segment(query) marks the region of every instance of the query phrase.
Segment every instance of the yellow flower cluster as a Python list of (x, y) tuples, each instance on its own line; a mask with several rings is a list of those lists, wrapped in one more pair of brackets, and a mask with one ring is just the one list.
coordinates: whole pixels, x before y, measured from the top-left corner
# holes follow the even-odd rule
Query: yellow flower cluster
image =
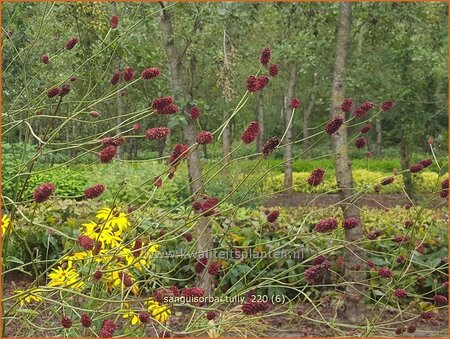
[(5, 234), (10, 224), (10, 219), (6, 214), (2, 216), (1, 225), (1, 235)]
[[(171, 315), (171, 311), (169, 307), (163, 305), (151, 298), (145, 302), (145, 304), (150, 315), (152, 317), (157, 321), (161, 323), (165, 323), (169, 319)], [(122, 317), (125, 319), (130, 319), (131, 325), (139, 325), (142, 323), (137, 312), (129, 309), (129, 304), (125, 302), (125, 312)]]

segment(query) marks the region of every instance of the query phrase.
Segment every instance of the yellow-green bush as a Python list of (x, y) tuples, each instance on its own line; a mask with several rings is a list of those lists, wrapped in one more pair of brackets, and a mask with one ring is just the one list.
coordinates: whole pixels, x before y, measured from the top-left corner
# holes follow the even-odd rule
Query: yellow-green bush
[[(316, 187), (312, 187), (306, 182), (311, 173), (307, 172), (293, 172), (293, 191), (300, 193), (318, 193), (331, 192), (337, 189), (334, 173), (327, 172), (323, 183)], [(358, 169), (353, 171), (353, 176), (355, 187), (358, 191), (362, 191), (373, 192), (373, 187), (383, 179), (389, 176), (385, 173), (376, 171), (371, 171), (363, 169)], [(420, 193), (437, 191), (439, 188), (439, 182), (448, 176), (444, 175), (440, 179), (437, 173), (428, 171), (416, 174), (413, 174), (413, 180), (416, 191)], [(279, 174), (266, 179), (260, 190), (267, 193), (272, 192), (282, 191), (284, 182), (284, 174)], [(402, 193), (404, 188), (404, 184), (402, 175), (396, 175), (393, 183), (382, 187), (381, 193)]]

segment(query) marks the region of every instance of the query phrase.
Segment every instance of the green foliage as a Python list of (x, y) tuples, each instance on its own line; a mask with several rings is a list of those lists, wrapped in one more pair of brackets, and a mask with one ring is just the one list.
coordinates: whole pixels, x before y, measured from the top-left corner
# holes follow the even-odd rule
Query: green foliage
[[(312, 172), (293, 172), (293, 191), (300, 193), (324, 193), (338, 190), (337, 189), (336, 181), (333, 173), (328, 171), (325, 176), (324, 182), (318, 186), (314, 187), (310, 186), (307, 180)], [(361, 169), (357, 169), (353, 171), (353, 176), (355, 188), (358, 192), (363, 192), (374, 193), (373, 188), (376, 184), (380, 184), (381, 180), (389, 176), (389, 174)], [(436, 192), (438, 188), (439, 180), (446, 178), (446, 174), (440, 178), (436, 172), (423, 172), (413, 175), (413, 181), (417, 193), (425, 193)], [(278, 174), (267, 179), (261, 189), (265, 193), (275, 192), (283, 191), (284, 174)], [(396, 175), (393, 183), (382, 187), (381, 193), (403, 193), (404, 185), (402, 175)]]

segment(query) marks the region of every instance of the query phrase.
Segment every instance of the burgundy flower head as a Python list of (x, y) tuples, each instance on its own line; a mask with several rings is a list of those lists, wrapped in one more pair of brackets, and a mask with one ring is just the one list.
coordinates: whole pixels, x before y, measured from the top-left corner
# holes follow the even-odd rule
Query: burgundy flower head
[(177, 144), (176, 144), (173, 149), (171, 154), (168, 160), (168, 163), (173, 166), (177, 166), (182, 160), (188, 156), (188, 152), (189, 148), (187, 145)]
[(276, 64), (271, 64), (269, 67), (269, 75), (273, 77), (277, 77), (279, 72), (279, 66)]
[(212, 215), (216, 212), (214, 210), (217, 205), (220, 201), (219, 199), (214, 197), (209, 197), (211, 198), (207, 198), (202, 205), (202, 209), (203, 215), (208, 216)]
[(189, 233), (184, 233), (183, 236), (185, 238), (187, 242), (191, 242), (193, 239), (193, 238), (192, 234), (188, 232)]
[(125, 287), (131, 287), (133, 284), (132, 280), (129, 274), (125, 272), (119, 272), (118, 275), (122, 282)]
[(325, 129), (326, 133), (330, 134), (330, 135), (338, 131), (341, 126), (343, 125), (344, 121), (344, 117), (341, 115), (336, 115), (327, 125)]
[(51, 195), (55, 190), (55, 185), (51, 183), (45, 183), (40, 185), (35, 189), (33, 194), (34, 200), (36, 203), (40, 203), (44, 202), (49, 199)]
[(206, 266), (207, 266), (208, 260), (206, 257), (202, 257), (198, 259), (197, 263), (196, 263), (194, 268), (196, 273), (199, 274), (201, 274)]
[(215, 319), (217, 315), (216, 312), (212, 311), (208, 311), (206, 315), (206, 318), (209, 320), (213, 320)]
[(388, 279), (392, 278), (392, 271), (387, 268), (381, 267), (383, 268), (379, 268), (378, 272), (381, 277)]
[(441, 188), (444, 189), (448, 189), (449, 187), (449, 182), (448, 178), (444, 180), (441, 182)]
[(69, 317), (65, 316), (62, 316), (61, 321), (62, 326), (67, 329), (72, 327), (72, 321)]
[(60, 91), (60, 88), (58, 87), (54, 87), (50, 89), (47, 92), (47, 94), (48, 98), (52, 98), (58, 95)]
[(435, 295), (433, 298), (434, 302), (439, 305), (446, 305), (448, 304), (448, 300), (446, 296), (442, 295)]
[(80, 235), (78, 238), (77, 243), (87, 251), (92, 250), (94, 247), (94, 240), (92, 239), (88, 236), (84, 235)]
[(257, 78), (258, 85), (258, 89), (260, 90), (267, 86), (268, 85), (270, 81), (268, 77), (264, 76), (261, 76)]
[(49, 56), (47, 55), (42, 55), (41, 60), (44, 64), (49, 64)]
[(151, 79), (159, 76), (160, 74), (160, 70), (157, 68), (149, 68), (142, 71), (141, 75), (143, 79)]
[(117, 28), (119, 21), (119, 17), (115, 15), (110, 18), (110, 27), (113, 29)]
[(361, 117), (367, 114), (374, 106), (375, 105), (371, 102), (364, 102), (358, 107), (357, 107), (353, 113), (354, 116), (357, 117)]
[(270, 48), (264, 48), (263, 50), (262, 48), (260, 59), (261, 64), (266, 65), (268, 65), (270, 61), (271, 57), (271, 52)]
[(241, 139), (244, 143), (249, 144), (253, 142), (257, 137), (259, 133), (260, 129), (260, 127), (259, 123), (254, 121), (253, 123), (252, 121), (244, 132), (241, 137)]
[(207, 131), (201, 131), (197, 136), (197, 138), (196, 139), (198, 144), (210, 144), (213, 140), (213, 136), (211, 132)]
[(87, 314), (82, 314), (81, 317), (81, 322), (82, 326), (87, 328), (91, 326), (92, 322), (92, 321), (89, 315)]
[(90, 114), (93, 118), (98, 118), (100, 115), (100, 113), (96, 111), (91, 111)]
[(276, 221), (278, 219), (280, 212), (277, 210), (273, 210), (275, 211), (271, 211), (267, 216), (267, 221), (271, 223)]
[(424, 169), (423, 165), (419, 163), (420, 164), (415, 164), (410, 166), (410, 172), (413, 173), (417, 173)]
[(316, 265), (314, 265), (305, 270), (304, 275), (305, 275), (305, 279), (308, 284), (320, 284), (323, 280), (325, 276), (325, 274), (329, 267), (330, 266), (328, 262), (324, 262), (324, 263)]
[(167, 127), (157, 127), (148, 129), (147, 130), (145, 133), (146, 138), (150, 140), (155, 140), (167, 137), (169, 135), (170, 131)]
[(324, 233), (329, 232), (337, 228), (338, 227), (338, 223), (336, 219), (334, 218), (329, 218), (321, 220), (316, 224), (315, 229), (315, 231), (320, 233)]
[(154, 180), (154, 186), (158, 187), (158, 188), (162, 186), (163, 183), (161, 178), (160, 176), (158, 177)]
[(99, 196), (104, 192), (105, 188), (106, 187), (102, 184), (97, 184), (95, 185), (90, 187), (85, 190), (85, 198), (88, 199), (93, 199)]
[(280, 139), (277, 137), (275, 136), (273, 137), (266, 141), (267, 142), (263, 145), (262, 152), (264, 156), (269, 156), (275, 149), (279, 144), (280, 143)]
[(268, 304), (264, 302), (247, 302), (242, 305), (242, 310), (245, 315), (254, 315), (258, 313), (266, 311), (268, 308)]
[(169, 115), (174, 114), (178, 112), (178, 107), (174, 104), (170, 104), (162, 108), (157, 110), (157, 113), (163, 115)]
[(323, 182), (324, 178), (325, 170), (321, 168), (320, 168), (313, 170), (313, 171), (308, 179), (308, 184), (312, 186), (317, 186)]
[(147, 312), (140, 312), (138, 315), (140, 321), (145, 324), (145, 323), (149, 323), (150, 321), (150, 314)]
[(126, 82), (133, 80), (134, 76), (134, 72), (133, 68), (129, 67), (128, 67), (124, 70), (123, 75), (123, 80)]
[(422, 168), (426, 168), (429, 167), (432, 163), (432, 159), (430, 158), (426, 159), (425, 159), (421, 161), (420, 160), (420, 164), (424, 167)]
[(291, 107), (294, 108), (299, 108), (301, 105), (301, 101), (299, 99), (295, 98), (291, 100)]
[(102, 326), (99, 333), (99, 337), (102, 338), (112, 338), (116, 329), (116, 325), (112, 320), (106, 319), (105, 319), (102, 324)]
[(387, 111), (391, 109), (393, 107), (394, 103), (392, 100), (389, 100), (385, 102), (381, 105), (381, 109), (384, 111)]
[(120, 81), (122, 77), (122, 73), (120, 71), (116, 70), (111, 79), (111, 84), (113, 85), (117, 85)]
[(140, 256), (141, 252), (141, 250), (143, 243), (141, 239), (136, 239), (134, 243), (133, 250), (133, 256), (137, 258), (138, 257)]
[(421, 316), (422, 319), (427, 320), (431, 319), (434, 315), (432, 312), (425, 311), (423, 312), (422, 312), (420, 316)]
[(341, 105), (341, 111), (346, 113), (350, 112), (353, 106), (353, 100), (350, 98), (346, 98)]
[(97, 269), (94, 273), (93, 276), (93, 282), (96, 283), (102, 278), (103, 274), (100, 270)]
[(343, 224), (343, 228), (349, 230), (347, 229), (352, 229), (358, 226), (359, 226), (359, 220), (357, 218), (351, 217), (349, 218), (344, 219)]
[(320, 265), (326, 262), (326, 257), (324, 255), (320, 255), (315, 258), (314, 259), (312, 262), (312, 266)]
[(253, 76), (249, 76), (247, 79), (247, 90), (250, 92), (255, 92), (259, 90), (259, 83), (257, 78)]
[(365, 133), (369, 132), (371, 129), (371, 124), (369, 123), (365, 125), (361, 128), (360, 133), (364, 134)]
[(413, 226), (413, 221), (411, 220), (406, 220), (404, 224), (404, 226), (408, 228)]
[(215, 276), (219, 273), (221, 266), (221, 264), (219, 262), (215, 261), (213, 263), (212, 261), (208, 268), (208, 273), (213, 276)]
[(366, 146), (367, 142), (367, 138), (363, 137), (362, 137), (355, 139), (355, 147), (359, 149), (364, 148)]
[(401, 255), (396, 258), (396, 262), (399, 264), (403, 263), (405, 260), (404, 256)]
[(190, 111), (191, 115), (191, 118), (194, 119), (194, 120), (199, 118), (200, 116), (200, 110), (197, 108), (199, 107), (193, 106)]
[(391, 184), (394, 180), (394, 177), (391, 176), (391, 177), (386, 178), (381, 181), (381, 185), (385, 185), (383, 186)]
[(100, 153), (99, 157), (101, 162), (104, 163), (110, 162), (115, 156), (117, 150), (115, 146), (111, 145), (106, 147), (100, 152)]
[(407, 294), (406, 290), (402, 289), (396, 289), (394, 292), (395, 297), (399, 298), (403, 298), (407, 297), (408, 294)]
[(78, 42), (79, 41), (78, 38), (74, 37), (71, 38), (66, 42), (65, 47), (67, 50), (70, 50), (74, 48), (74, 47)]
[(197, 297), (201, 297), (204, 295), (204, 291), (202, 288), (198, 287), (194, 287), (190, 288), (184, 288), (181, 292), (181, 296), (183, 296), (188, 298)]
[(142, 126), (140, 123), (136, 123), (134, 124), (133, 125), (133, 132), (139, 132), (141, 130)]
[(367, 236), (368, 239), (370, 240), (374, 240), (378, 238), (380, 235), (381, 237), (382, 231), (380, 230), (375, 230), (370, 232), (369, 232)]

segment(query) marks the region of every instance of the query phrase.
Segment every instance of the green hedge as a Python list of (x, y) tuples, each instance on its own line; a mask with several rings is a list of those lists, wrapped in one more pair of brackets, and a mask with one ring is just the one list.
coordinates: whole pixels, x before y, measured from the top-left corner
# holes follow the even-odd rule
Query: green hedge
[[(293, 172), (293, 191), (300, 193), (320, 193), (329, 192), (337, 189), (336, 181), (333, 173), (327, 171), (323, 183), (316, 187), (312, 187), (306, 182), (312, 172)], [(367, 190), (371, 194), (373, 191), (373, 186), (380, 183), (381, 180), (389, 176), (389, 174), (361, 169), (357, 169), (353, 171), (353, 177), (356, 190), (359, 191)], [(434, 192), (438, 190), (440, 181), (448, 176), (444, 175), (440, 179), (438, 173), (428, 171), (412, 175), (416, 192), (423, 193)], [(267, 193), (282, 191), (284, 182), (284, 174), (279, 174), (268, 178), (260, 188), (262, 192)], [(404, 188), (404, 184), (402, 175), (397, 175), (393, 183), (382, 187), (381, 193), (402, 193)]]

